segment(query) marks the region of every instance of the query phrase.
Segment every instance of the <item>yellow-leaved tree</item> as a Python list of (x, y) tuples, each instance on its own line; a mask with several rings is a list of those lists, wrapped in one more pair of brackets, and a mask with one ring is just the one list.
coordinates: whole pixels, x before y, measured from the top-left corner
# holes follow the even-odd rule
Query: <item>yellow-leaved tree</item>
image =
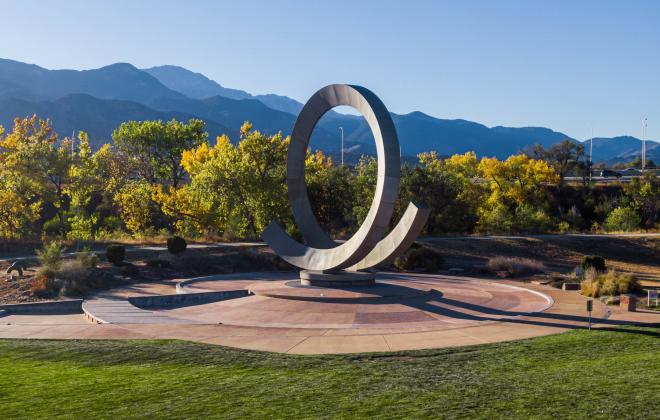
[(493, 158), (482, 158), (478, 166), (479, 175), (487, 187), (486, 197), (478, 211), (479, 218), (477, 228), (483, 232), (509, 232), (516, 231), (527, 232), (546, 230), (550, 228), (552, 221), (547, 212), (547, 203), (545, 186), (559, 183), (560, 179), (553, 167), (543, 160), (532, 159), (525, 155), (514, 155), (503, 161)]
[(181, 164), (190, 179), (190, 183), (179, 187), (158, 187), (153, 196), (159, 202), (164, 213), (174, 218), (177, 228), (192, 233), (214, 233), (240, 237), (257, 237), (272, 219), (287, 222), (290, 218), (286, 197), (286, 152), (290, 139), (279, 134), (266, 135), (252, 129), (252, 125), (247, 122), (241, 127), (238, 145), (233, 145), (227, 135), (218, 136), (215, 146), (210, 147), (205, 143), (182, 153)]

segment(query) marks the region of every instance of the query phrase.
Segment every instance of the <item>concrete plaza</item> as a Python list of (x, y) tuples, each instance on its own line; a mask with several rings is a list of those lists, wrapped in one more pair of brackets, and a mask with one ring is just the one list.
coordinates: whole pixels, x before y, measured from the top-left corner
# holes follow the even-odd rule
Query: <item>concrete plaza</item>
[[(0, 338), (61, 339), (181, 339), (247, 349), (297, 354), (320, 354), (395, 351), (450, 347), (506, 341), (559, 333), (572, 329), (587, 327), (586, 299), (576, 292), (564, 291), (547, 286), (509, 281), (492, 281), (452, 276), (412, 274), (401, 275), (383, 274), (377, 286), (370, 289), (329, 289), (297, 286), (295, 273), (248, 273), (208, 277), (184, 282), (171, 281), (139, 284), (101, 293), (84, 302), (85, 314), (49, 315), (28, 315), (10, 314), (0, 318)], [(181, 304), (169, 307), (138, 307), (128, 300), (135, 297), (173, 295), (178, 289), (179, 293), (203, 293), (247, 289), (246, 297), (201, 304)], [(628, 324), (660, 324), (660, 313), (624, 312), (595, 301), (593, 316), (594, 328), (613, 328)]]

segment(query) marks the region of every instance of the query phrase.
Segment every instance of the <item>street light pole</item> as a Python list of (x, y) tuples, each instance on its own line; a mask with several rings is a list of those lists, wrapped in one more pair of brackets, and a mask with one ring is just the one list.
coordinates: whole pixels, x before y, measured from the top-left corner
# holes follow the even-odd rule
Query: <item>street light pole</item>
[(343, 168), (344, 164), (344, 131), (343, 127), (340, 126), (339, 129), (341, 132), (341, 165)]
[(593, 125), (591, 128), (590, 146), (589, 153), (589, 181), (591, 184), (592, 180), (593, 162)]
[(644, 118), (643, 122), (643, 126), (642, 147), (642, 172), (644, 172), (646, 164), (646, 146), (645, 148), (646, 140), (647, 120), (647, 118)]

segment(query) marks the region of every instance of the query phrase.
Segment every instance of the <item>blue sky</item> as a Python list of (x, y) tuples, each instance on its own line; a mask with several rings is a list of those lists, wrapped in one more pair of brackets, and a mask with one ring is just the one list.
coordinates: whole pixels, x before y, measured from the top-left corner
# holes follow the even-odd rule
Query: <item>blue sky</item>
[(546, 126), (580, 139), (586, 138), (592, 125), (596, 136), (629, 134), (641, 137), (643, 116), (649, 119), (648, 137), (660, 140), (660, 1), (368, 1), (129, 1), (54, 1), (0, 0), (0, 57), (38, 64), (48, 68), (94, 68), (115, 62), (129, 62), (141, 67), (174, 63), (205, 74), (225, 86), (243, 89), (253, 93), (280, 93), (304, 102), (315, 90), (328, 83), (357, 83), (372, 89), (393, 112), (405, 113), (418, 110), (440, 118), (462, 118), (493, 126)]

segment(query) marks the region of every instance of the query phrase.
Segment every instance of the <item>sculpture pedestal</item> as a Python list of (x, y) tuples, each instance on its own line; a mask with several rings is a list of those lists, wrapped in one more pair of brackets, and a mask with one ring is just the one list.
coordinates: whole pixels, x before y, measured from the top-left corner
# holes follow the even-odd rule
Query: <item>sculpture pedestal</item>
[(356, 272), (342, 271), (329, 273), (320, 271), (305, 270), (300, 272), (301, 285), (309, 286), (328, 287), (356, 287), (371, 286), (375, 284), (375, 274), (366, 272)]

